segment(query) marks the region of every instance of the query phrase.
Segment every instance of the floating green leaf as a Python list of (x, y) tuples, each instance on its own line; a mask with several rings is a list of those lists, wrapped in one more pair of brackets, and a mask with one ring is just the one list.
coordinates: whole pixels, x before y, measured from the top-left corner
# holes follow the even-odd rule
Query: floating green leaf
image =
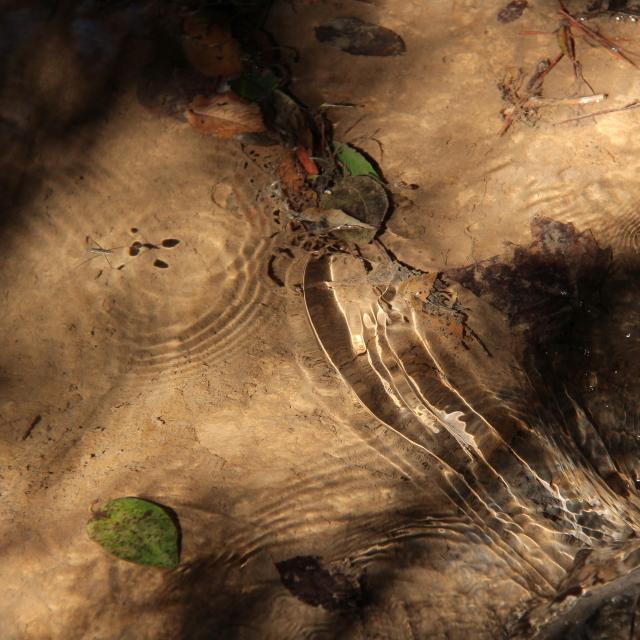
[(370, 176), (379, 179), (381, 178), (370, 161), (361, 153), (349, 145), (344, 143), (336, 143), (334, 146), (334, 151), (337, 159), (350, 176)]
[(250, 73), (246, 73), (233, 80), (229, 81), (229, 85), (234, 92), (245, 99), (253, 102), (257, 102), (267, 97), (279, 86), (280, 82), (278, 78), (270, 72), (264, 74)]
[(125, 497), (108, 501), (100, 511), (96, 512), (87, 524), (87, 532), (90, 538), (99, 544), (107, 551), (117, 557), (135, 563), (166, 568), (175, 568), (179, 563), (179, 534), (177, 525), (166, 509), (161, 506), (143, 499), (132, 497)]

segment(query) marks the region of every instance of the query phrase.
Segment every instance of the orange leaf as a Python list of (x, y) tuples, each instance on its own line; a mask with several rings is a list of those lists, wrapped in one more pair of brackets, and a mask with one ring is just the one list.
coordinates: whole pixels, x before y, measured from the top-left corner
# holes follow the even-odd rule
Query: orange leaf
[(222, 139), (230, 139), (239, 134), (246, 133), (257, 133), (265, 130), (259, 107), (255, 104), (244, 101), (231, 92), (227, 92), (209, 99), (199, 96), (194, 99), (186, 113), (186, 118), (193, 128), (205, 135), (213, 135)]
[(317, 195), (306, 183), (306, 177), (302, 167), (292, 152), (289, 152), (283, 159), (277, 170), (277, 175), (280, 181), (282, 189), (290, 202), (293, 209), (300, 211), (307, 208), (317, 206)]
[(298, 160), (305, 170), (308, 175), (318, 175), (319, 171), (316, 164), (310, 156), (306, 148), (302, 146), (298, 146), (296, 149), (296, 155)]

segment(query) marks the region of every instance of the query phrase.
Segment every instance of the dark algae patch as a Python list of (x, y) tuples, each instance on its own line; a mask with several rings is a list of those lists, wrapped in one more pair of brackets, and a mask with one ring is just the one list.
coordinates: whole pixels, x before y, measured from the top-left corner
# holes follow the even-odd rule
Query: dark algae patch
[(324, 568), (319, 556), (298, 556), (275, 563), (282, 583), (296, 598), (311, 606), (320, 606), (329, 611), (354, 609), (363, 606), (365, 602), (362, 590), (362, 578), (340, 570)]
[(405, 53), (406, 49), (405, 43), (400, 36), (391, 30), (375, 24), (368, 23), (354, 17), (345, 17), (335, 19), (325, 24), (315, 28), (316, 39), (320, 42), (335, 47), (353, 55), (374, 56), (397, 56)]
[(497, 20), (502, 23), (507, 23), (512, 22), (520, 18), (528, 5), (527, 0), (512, 0), (498, 13)]
[(119, 558), (134, 563), (172, 569), (179, 565), (179, 529), (176, 520), (166, 508), (146, 500), (133, 497), (112, 499), (93, 515), (86, 527), (89, 537), (103, 547), (106, 551)]
[(541, 344), (557, 338), (565, 332), (575, 319), (576, 315), (584, 312), (595, 303), (599, 291), (608, 274), (612, 258), (611, 250), (599, 246), (590, 232), (581, 232), (571, 225), (538, 216), (531, 222), (532, 242), (528, 247), (516, 247), (511, 258), (494, 258), (469, 267), (449, 270), (445, 275), (466, 287), (508, 316), (511, 325), (527, 333), (535, 344)]

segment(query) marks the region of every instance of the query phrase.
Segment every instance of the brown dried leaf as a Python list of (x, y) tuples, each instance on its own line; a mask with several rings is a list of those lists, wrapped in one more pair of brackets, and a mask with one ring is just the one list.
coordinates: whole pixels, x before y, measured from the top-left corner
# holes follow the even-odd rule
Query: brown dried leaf
[(404, 297), (414, 309), (421, 310), (423, 305), (427, 303), (437, 277), (437, 272), (431, 272), (418, 275), (409, 278), (400, 284), (399, 289), (400, 295)]
[(193, 66), (204, 75), (211, 77), (219, 76), (224, 77), (230, 77), (242, 73), (241, 47), (231, 35), (228, 25), (215, 23), (209, 23), (201, 18), (194, 17), (186, 20), (183, 26), (183, 47), (186, 57)]
[(294, 152), (289, 152), (283, 159), (277, 170), (277, 174), (280, 181), (281, 187), (287, 198), (292, 209), (298, 211), (317, 206), (318, 201), (317, 194), (306, 184), (306, 175), (304, 170), (295, 157)]
[(244, 101), (231, 92), (229, 92), (210, 98), (206, 98), (198, 95), (192, 102), (185, 115), (187, 120), (193, 128), (205, 135), (213, 135), (222, 139), (230, 139), (239, 134), (250, 133), (257, 133), (265, 130), (259, 107), (255, 104)]
[(313, 230), (330, 231), (337, 237), (349, 242), (354, 242), (358, 244), (367, 244), (373, 240), (377, 232), (377, 228), (358, 220), (338, 209), (321, 209), (313, 207), (304, 210), (300, 215), (300, 219), (311, 224)]
[(287, 146), (303, 145), (308, 150), (313, 149), (313, 136), (310, 129), (310, 123), (306, 111), (291, 96), (280, 90), (274, 90), (263, 105), (264, 118), (270, 129), (277, 132)]

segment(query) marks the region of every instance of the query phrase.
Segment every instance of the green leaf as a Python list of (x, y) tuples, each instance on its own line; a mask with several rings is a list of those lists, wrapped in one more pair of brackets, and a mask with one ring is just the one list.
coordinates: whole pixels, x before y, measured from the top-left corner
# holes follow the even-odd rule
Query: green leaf
[(233, 80), (229, 81), (229, 85), (234, 92), (245, 99), (253, 102), (257, 102), (267, 97), (279, 86), (280, 82), (278, 78), (270, 72), (261, 75), (256, 73), (246, 73)]
[(335, 143), (334, 150), (337, 159), (349, 175), (354, 176), (369, 176), (380, 180), (381, 178), (369, 160), (361, 153), (349, 145), (342, 143)]
[(127, 497), (111, 500), (88, 521), (86, 529), (90, 538), (99, 544), (108, 552), (121, 559), (140, 564), (172, 569), (179, 565), (179, 533), (177, 524), (164, 507), (140, 498)]
[(367, 176), (347, 176), (323, 194), (320, 203), (321, 209), (338, 209), (350, 216), (376, 229), (381, 226), (389, 206), (389, 201), (384, 187), (374, 178)]

